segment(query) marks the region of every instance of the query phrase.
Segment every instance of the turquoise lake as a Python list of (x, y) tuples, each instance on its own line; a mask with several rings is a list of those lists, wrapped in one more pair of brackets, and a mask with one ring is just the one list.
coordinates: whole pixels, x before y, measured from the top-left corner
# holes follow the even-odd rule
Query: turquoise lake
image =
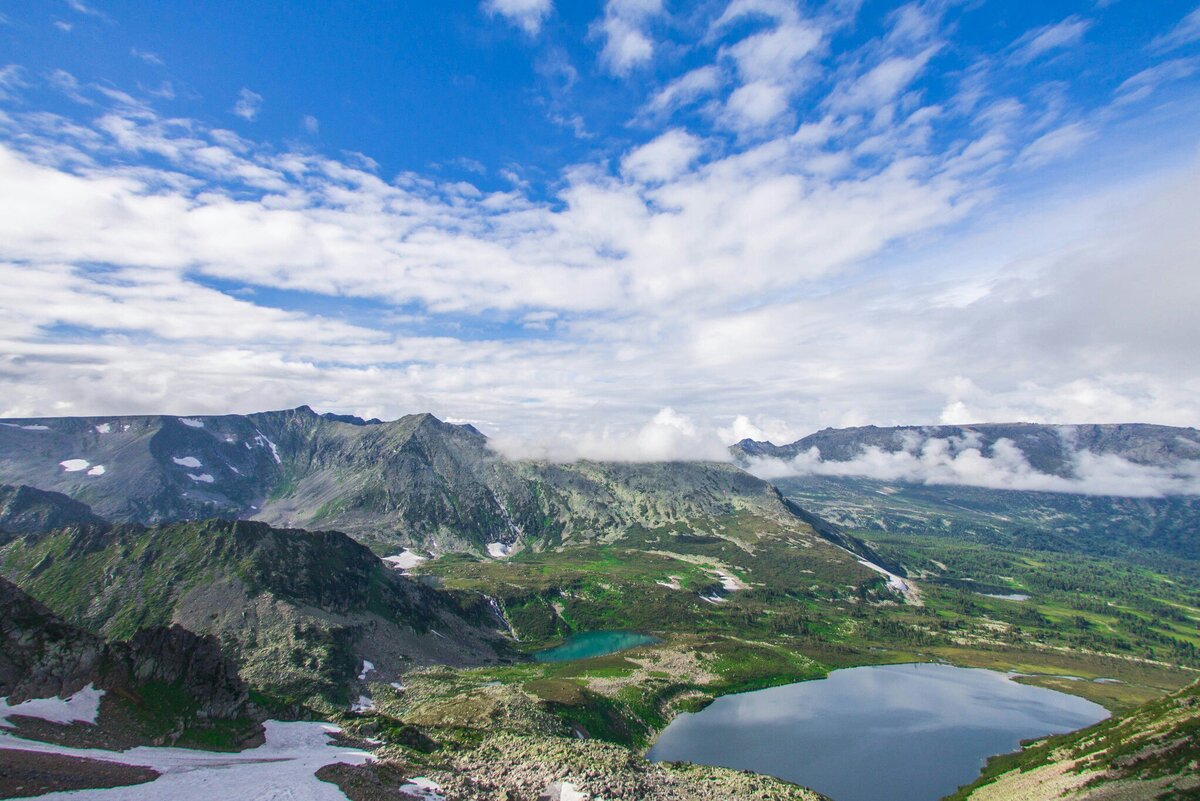
[(659, 642), (656, 637), (632, 631), (594, 631), (572, 635), (562, 645), (534, 653), (534, 660), (542, 662), (561, 662), (602, 656), (639, 646)]
[(812, 788), (837, 801), (934, 801), (975, 779), (989, 756), (1017, 750), (1021, 740), (1080, 729), (1109, 717), (1105, 708), (1075, 696), (1017, 683), (1001, 673), (936, 664), (907, 664), (835, 670), (828, 678), (719, 698), (699, 713), (679, 715), (661, 734), (646, 756), (653, 761), (684, 761), (756, 771)]

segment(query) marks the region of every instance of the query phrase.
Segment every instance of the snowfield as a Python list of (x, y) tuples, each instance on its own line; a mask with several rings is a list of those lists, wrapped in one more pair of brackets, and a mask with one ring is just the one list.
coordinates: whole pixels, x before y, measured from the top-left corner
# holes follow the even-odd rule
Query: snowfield
[(172, 457), (172, 461), (177, 465), (184, 467), (193, 469), (203, 467), (202, 462), (197, 458), (193, 456), (186, 456), (182, 457)]
[(404, 549), (400, 554), (384, 557), (383, 561), (387, 563), (392, 567), (399, 570), (406, 571), (415, 567), (428, 559), (413, 552), (408, 549)]
[(488, 555), (496, 559), (500, 559), (505, 558), (513, 552), (515, 546), (497, 542), (491, 542), (486, 545)]
[(106, 691), (95, 688), (90, 682), (87, 686), (65, 700), (57, 697), (34, 699), (10, 706), (7, 697), (0, 698), (0, 720), (7, 720), (10, 715), (19, 715), (62, 724), (79, 723), (96, 724), (100, 701)]
[(228, 799), (254, 799), (258, 801), (346, 801), (346, 797), (335, 785), (318, 780), (314, 774), (322, 766), (338, 763), (360, 765), (372, 758), (368, 752), (331, 745), (328, 738), (339, 729), (327, 723), (267, 721), (266, 742), (261, 746), (238, 753), (220, 753), (178, 748), (140, 747), (123, 752), (70, 748), (20, 738), (0, 731), (0, 748), (25, 750), (81, 757), (150, 768), (164, 774), (152, 782), (128, 787), (52, 793), (38, 798), (91, 801), (214, 801)]
[(90, 466), (90, 461), (83, 459), (69, 459), (60, 462), (59, 465), (63, 468), (65, 472), (76, 472), (84, 470)]

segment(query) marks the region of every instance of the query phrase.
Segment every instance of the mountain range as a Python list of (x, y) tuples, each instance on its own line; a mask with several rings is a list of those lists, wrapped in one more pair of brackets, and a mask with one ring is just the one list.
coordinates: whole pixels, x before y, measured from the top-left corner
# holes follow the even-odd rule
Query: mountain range
[(536, 549), (612, 536), (634, 525), (653, 527), (747, 511), (759, 517), (788, 522), (796, 520), (772, 486), (726, 463), (623, 464), (584, 462), (568, 464), (507, 460), (489, 449), (486, 437), (470, 425), (451, 425), (425, 413), (387, 422), (314, 412), (306, 406), (286, 411), (207, 417), (159, 416), (13, 419), (0, 421), (0, 483), (63, 493), (110, 522), (152, 524), (168, 521), (213, 518), (261, 520), (278, 526), (343, 531), (384, 554), (406, 546), (433, 552), (507, 553), (525, 546)]

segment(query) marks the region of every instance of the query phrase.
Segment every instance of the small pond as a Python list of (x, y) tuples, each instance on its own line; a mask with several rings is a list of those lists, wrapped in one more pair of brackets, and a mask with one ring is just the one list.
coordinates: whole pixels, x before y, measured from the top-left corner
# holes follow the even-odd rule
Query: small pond
[(836, 670), (827, 678), (719, 698), (699, 713), (681, 715), (664, 730), (647, 756), (654, 761), (685, 761), (756, 771), (807, 786), (840, 801), (933, 801), (976, 779), (988, 756), (1014, 751), (1022, 740), (1091, 726), (1109, 715), (1103, 707), (1071, 695), (1017, 683), (1001, 673), (936, 664), (906, 664)]
[(634, 631), (592, 631), (572, 635), (562, 645), (534, 653), (534, 659), (541, 662), (561, 662), (602, 656), (635, 647), (659, 642), (658, 638)]

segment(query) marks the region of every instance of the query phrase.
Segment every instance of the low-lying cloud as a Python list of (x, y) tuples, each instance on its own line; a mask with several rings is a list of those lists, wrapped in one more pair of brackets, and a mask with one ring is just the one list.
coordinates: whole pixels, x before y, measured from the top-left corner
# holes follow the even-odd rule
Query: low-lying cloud
[(882, 481), (937, 485), (953, 485), (999, 489), (1130, 497), (1157, 497), (1200, 494), (1200, 460), (1183, 460), (1170, 467), (1138, 464), (1113, 454), (1097, 454), (1083, 449), (1071, 455), (1069, 476), (1057, 475), (1036, 470), (1014, 442), (1001, 438), (992, 445), (990, 456), (985, 456), (979, 445), (959, 438), (910, 438), (898, 451), (888, 451), (876, 446), (865, 447), (854, 459), (839, 461), (825, 460), (816, 446), (788, 461), (772, 458), (754, 459), (749, 468), (752, 473), (766, 479), (799, 476), (863, 477)]

